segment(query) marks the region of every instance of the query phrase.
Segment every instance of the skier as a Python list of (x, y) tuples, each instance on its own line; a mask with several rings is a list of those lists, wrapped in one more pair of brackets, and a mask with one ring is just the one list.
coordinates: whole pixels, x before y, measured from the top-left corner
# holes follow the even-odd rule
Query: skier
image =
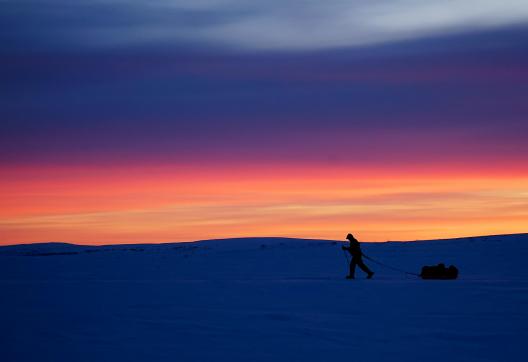
[(371, 279), (374, 274), (364, 263), (362, 259), (363, 254), (361, 250), (359, 242), (355, 239), (353, 235), (349, 233), (346, 238), (346, 239), (350, 241), (350, 247), (342, 246), (342, 250), (346, 250), (352, 255), (352, 259), (350, 263), (350, 268), (349, 275), (345, 278), (350, 279), (355, 279), (355, 268), (357, 264), (367, 275), (367, 279)]

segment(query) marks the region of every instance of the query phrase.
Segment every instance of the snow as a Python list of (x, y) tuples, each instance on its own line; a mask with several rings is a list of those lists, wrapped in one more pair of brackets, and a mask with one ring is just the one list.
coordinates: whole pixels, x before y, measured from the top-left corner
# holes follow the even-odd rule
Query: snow
[(361, 271), (357, 270), (357, 280), (344, 280), (347, 270), (340, 241), (263, 238), (214, 240), (191, 243), (102, 246), (98, 247), (53, 243), (0, 247), (0, 361), (323, 361), (519, 361), (526, 355), (525, 344), (528, 339), (528, 269), (525, 265), (528, 255), (528, 234), (511, 235), (414, 242), (362, 243), (364, 252), (379, 261), (413, 272), (419, 272), (422, 265), (442, 263), (457, 265), (461, 277), (455, 281), (425, 281), (366, 262), (376, 273), (374, 280), (365, 280)]

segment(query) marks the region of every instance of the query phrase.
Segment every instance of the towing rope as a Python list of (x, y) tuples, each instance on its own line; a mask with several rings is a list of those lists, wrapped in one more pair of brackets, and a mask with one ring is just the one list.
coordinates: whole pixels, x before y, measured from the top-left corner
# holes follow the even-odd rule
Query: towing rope
[(420, 277), (421, 275), (416, 273), (410, 272), (405, 271), (405, 270), (388, 265), (371, 258), (363, 253), (362, 254), (363, 256), (374, 263), (392, 270), (395, 271), (410, 275), (412, 275)]

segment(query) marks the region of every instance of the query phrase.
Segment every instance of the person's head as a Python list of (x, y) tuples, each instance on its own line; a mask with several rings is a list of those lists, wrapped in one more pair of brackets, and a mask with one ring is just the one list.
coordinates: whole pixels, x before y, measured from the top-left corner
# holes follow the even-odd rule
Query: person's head
[(346, 237), (347, 240), (351, 241), (351, 242), (356, 240), (352, 234), (350, 232)]

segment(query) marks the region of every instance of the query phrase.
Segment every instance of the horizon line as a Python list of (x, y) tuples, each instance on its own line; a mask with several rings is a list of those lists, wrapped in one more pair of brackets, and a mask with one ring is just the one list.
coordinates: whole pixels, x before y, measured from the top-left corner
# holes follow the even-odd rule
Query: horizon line
[[(108, 244), (89, 244), (75, 243), (64, 241), (53, 241), (25, 242), (21, 243), (0, 245), (0, 248), (31, 245), (56, 244), (63, 244), (75, 246), (98, 247), (123, 246), (132, 245), (155, 245), (178, 244), (184, 244), (197, 243), (211, 241), (243, 240), (260, 239), (279, 239), (300, 240), (319, 241), (344, 242), (347, 240), (310, 238), (278, 236), (247, 236), (245, 237), (231, 237), (221, 238), (203, 239), (188, 241), (156, 242), (134, 243)], [(428, 241), (455, 240), (477, 238), (484, 238), (506, 236), (513, 236), (528, 235), (528, 232), (524, 232), (520, 233), (491, 234), (485, 235), (475, 235), (446, 238), (420, 239), (410, 240), (397, 240), (375, 241), (359, 241), (362, 243), (376, 244), (383, 243), (404, 243)]]

